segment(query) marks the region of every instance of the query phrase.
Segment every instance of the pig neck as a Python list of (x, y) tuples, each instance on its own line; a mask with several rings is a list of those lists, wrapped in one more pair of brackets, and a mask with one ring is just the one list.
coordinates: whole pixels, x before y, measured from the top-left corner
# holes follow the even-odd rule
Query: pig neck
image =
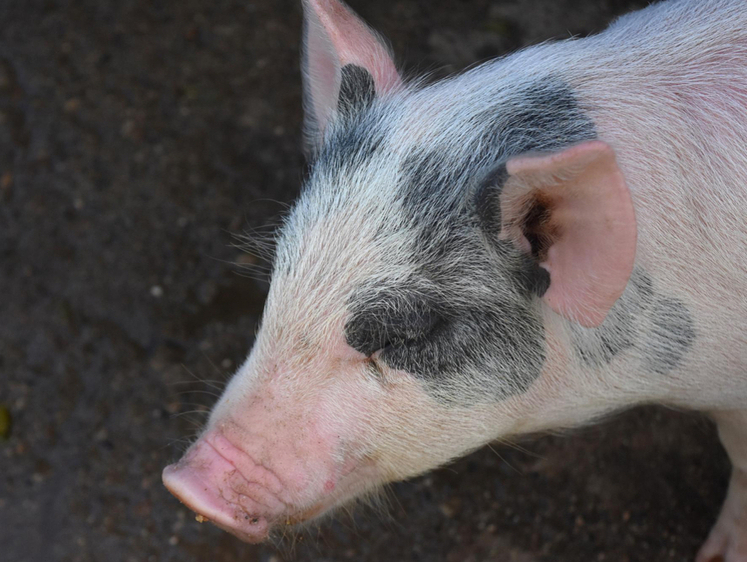
[[(621, 406), (650, 401), (710, 411), (740, 407), (747, 396), (747, 233), (744, 204), (747, 199), (747, 165), (743, 151), (747, 143), (747, 13), (742, 2), (716, 14), (715, 3), (682, 3), (682, 9), (697, 7), (701, 12), (691, 25), (668, 30), (664, 24), (632, 34), (625, 33), (625, 19), (607, 33), (587, 42), (578, 42), (584, 52), (600, 51), (593, 68), (575, 74), (579, 97), (594, 121), (598, 137), (613, 146), (634, 201), (638, 235), (635, 270), (627, 289), (603, 327), (616, 353), (598, 355), (605, 359), (587, 367), (597, 371), (609, 393), (618, 396)], [(570, 342), (578, 340), (577, 330), (570, 329)], [(613, 52), (610, 44), (618, 40), (624, 43)]]
[[(667, 29), (665, 17), (634, 30), (627, 17), (598, 37), (566, 43), (565, 54), (556, 56), (560, 72), (594, 122), (598, 138), (612, 145), (634, 201), (638, 235), (635, 270), (624, 294), (599, 329), (582, 329), (545, 311), (548, 363), (532, 394), (526, 396), (531, 422), (523, 422), (520, 431), (575, 425), (624, 407), (651, 402), (704, 410), (739, 408), (747, 394), (747, 238), (744, 203), (747, 199), (747, 166), (744, 159), (747, 133), (747, 13), (737, 2), (733, 10), (709, 11), (708, 3), (680, 2), (679, 9), (697, 9), (702, 13), (690, 25)], [(674, 4), (654, 7), (663, 12), (678, 10)], [(536, 55), (542, 57), (542, 51), (553, 46), (537, 48)]]
[[(576, 348), (577, 337), (566, 321), (548, 309), (544, 311), (546, 359), (542, 374), (524, 395), (513, 398), (511, 404), (502, 404), (492, 409), (490, 415), (495, 417), (496, 427), (502, 427), (501, 437), (579, 426), (611, 413), (646, 401), (645, 393), (633, 383), (630, 375), (631, 361), (619, 361), (614, 364), (590, 365), (581, 359)], [(505, 429), (505, 415), (507, 408), (513, 415), (513, 422), (510, 428)]]

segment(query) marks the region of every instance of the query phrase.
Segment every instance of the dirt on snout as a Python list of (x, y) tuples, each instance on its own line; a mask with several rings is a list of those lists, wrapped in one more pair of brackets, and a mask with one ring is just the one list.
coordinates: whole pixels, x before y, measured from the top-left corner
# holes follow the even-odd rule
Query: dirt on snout
[[(233, 234), (250, 230), (263, 239), (298, 192), (303, 173), (299, 62), (300, 0), (184, 0), (179, 2), (124, 0), (3, 0), (0, 4), (0, 523), (0, 559), (4, 562), (209, 562), (351, 561), (645, 562), (691, 560), (716, 516), (727, 483), (728, 463), (711, 425), (704, 418), (656, 408), (636, 410), (592, 428), (482, 450), (446, 468), (410, 482), (393, 485), (388, 515), (365, 508), (330, 521), (281, 545), (247, 545), (210, 525), (203, 525), (160, 484), (161, 468), (177, 459), (199, 427), (229, 374), (242, 362), (252, 342), (267, 289), (263, 261), (238, 251)], [(537, 41), (598, 32), (617, 15), (649, 3), (645, 0), (436, 0), (352, 0), (350, 5), (388, 38), (408, 74), (427, 70), (437, 77)]]

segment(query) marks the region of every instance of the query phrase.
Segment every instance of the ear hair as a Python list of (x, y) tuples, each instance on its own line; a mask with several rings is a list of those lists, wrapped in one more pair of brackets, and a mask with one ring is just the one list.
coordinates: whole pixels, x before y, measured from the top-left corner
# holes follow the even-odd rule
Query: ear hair
[(346, 65), (341, 68), (341, 81), (339, 91), (337, 106), (337, 111), (341, 116), (350, 117), (368, 108), (373, 102), (376, 95), (374, 81), (370, 73), (364, 68), (351, 63)]
[(592, 140), (547, 154), (531, 154), (509, 158), (498, 173), (488, 174), (488, 181), (496, 177), (504, 181), (498, 188), (492, 184), (483, 185), (477, 201), (484, 206), (479, 214), (494, 238), (509, 243), (532, 258), (532, 263), (549, 273), (550, 285), (539, 284), (544, 302), (562, 316), (588, 327), (598, 326), (624, 290), (633, 268), (636, 244), (635, 212), (630, 194), (612, 148), (604, 142)]
[(549, 272), (539, 265), (540, 244), (541, 240), (538, 227), (544, 218), (543, 214), (537, 211), (530, 198), (525, 198), (524, 207), (517, 215), (516, 222), (519, 228), (515, 230), (513, 237), (507, 237), (502, 227), (501, 193), (508, 176), (505, 163), (501, 163), (490, 170), (484, 177), (474, 194), (473, 204), (482, 231), (490, 241), (492, 248), (504, 257), (513, 256), (516, 264), (515, 277), (522, 288), (529, 294), (541, 297), (549, 289), (550, 279)]
[(306, 144), (307, 153), (314, 153), (321, 144), (328, 124), (338, 117), (369, 106), (376, 94), (395, 90), (401, 87), (402, 82), (387, 46), (383, 39), (366, 25), (352, 10), (339, 0), (304, 0), (304, 31), (302, 53)]

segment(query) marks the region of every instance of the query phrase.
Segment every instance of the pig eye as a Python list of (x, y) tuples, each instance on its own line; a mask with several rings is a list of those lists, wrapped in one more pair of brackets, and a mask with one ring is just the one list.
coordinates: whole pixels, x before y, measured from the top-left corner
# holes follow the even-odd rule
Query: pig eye
[(413, 299), (394, 301), (382, 300), (378, 299), (367, 306), (362, 306), (352, 314), (345, 327), (345, 336), (349, 345), (369, 358), (377, 352), (386, 352), (390, 350), (407, 346), (411, 343), (427, 337), (442, 320), (440, 314), (430, 303), (423, 299)]
[(368, 373), (376, 379), (381, 380), (385, 379), (381, 366), (377, 360), (369, 357), (366, 361), (366, 366)]

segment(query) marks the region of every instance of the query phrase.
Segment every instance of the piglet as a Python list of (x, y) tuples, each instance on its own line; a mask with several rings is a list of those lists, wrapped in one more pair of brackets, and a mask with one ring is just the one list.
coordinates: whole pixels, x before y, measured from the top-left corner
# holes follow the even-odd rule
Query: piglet
[(421, 474), (496, 439), (555, 428), (572, 427), (635, 404), (656, 402), (710, 413), (732, 461), (733, 473), (725, 506), (697, 561), (747, 562), (747, 4), (742, 0), (683, 0), (658, 4), (618, 20), (599, 36), (539, 45), (435, 83), (403, 80), (383, 40), (339, 0), (304, 0), (303, 76), (310, 170), (300, 197), (279, 233), (271, 287), (255, 346), (215, 406), (204, 431), (179, 462), (164, 469), (163, 482), (187, 507), (249, 543), (264, 540), (274, 527), (307, 521), (391, 482)]

